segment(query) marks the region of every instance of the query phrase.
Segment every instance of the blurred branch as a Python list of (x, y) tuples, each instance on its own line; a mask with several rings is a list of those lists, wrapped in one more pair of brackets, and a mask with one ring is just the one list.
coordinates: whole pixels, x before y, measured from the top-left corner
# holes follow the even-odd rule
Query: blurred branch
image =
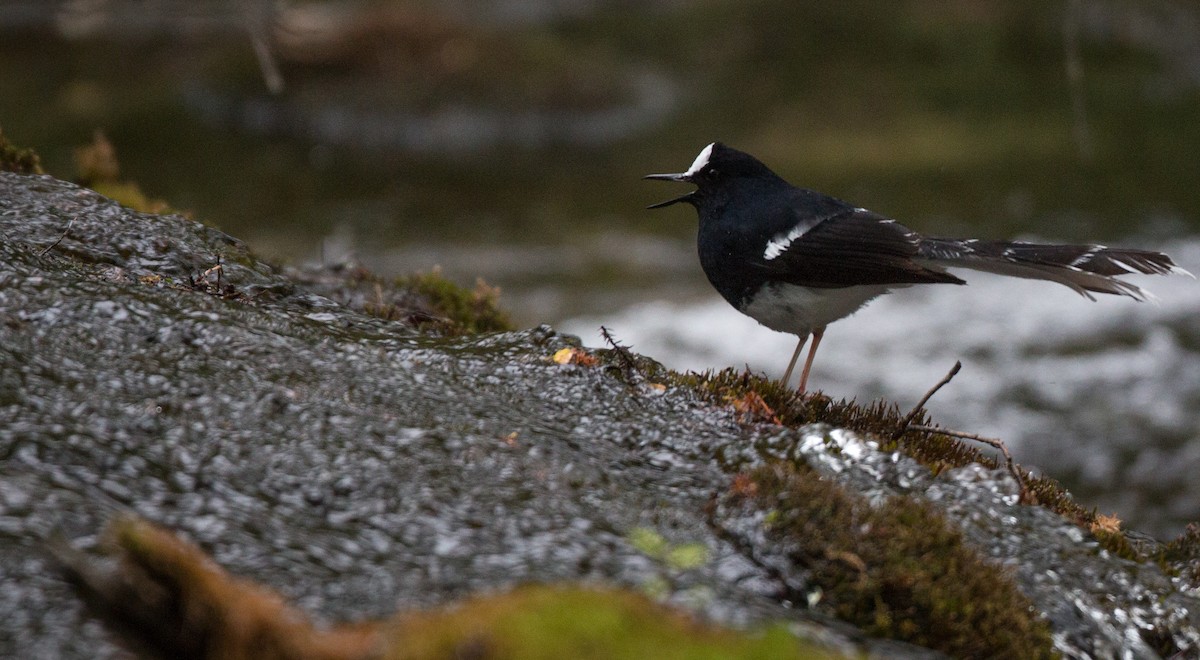
[(276, 95), (284, 90), (284, 81), (272, 47), (272, 36), (280, 14), (287, 9), (286, 2), (278, 0), (120, 0), (116, 1), (68, 0), (57, 2), (46, 0), (0, 0), (6, 6), (0, 14), (0, 26), (11, 28), (50, 26), (67, 39), (109, 36), (128, 38), (156, 38), (165, 35), (177, 38), (187, 38), (225, 32), (244, 31), (248, 34), (267, 88)]
[(278, 95), (284, 91), (284, 80), (276, 59), (270, 45), (272, 30), (277, 13), (276, 3), (272, 0), (259, 0), (261, 1), (247, 6), (245, 10), (246, 24), (254, 51), (267, 88), (273, 94)]
[(1067, 0), (1063, 29), (1064, 60), (1072, 111), (1072, 127), (1073, 135), (1080, 157), (1088, 161), (1092, 160), (1094, 153), (1093, 144), (1087, 116), (1086, 93), (1084, 86), (1084, 74), (1079, 35), (1083, 12), (1082, 0)]

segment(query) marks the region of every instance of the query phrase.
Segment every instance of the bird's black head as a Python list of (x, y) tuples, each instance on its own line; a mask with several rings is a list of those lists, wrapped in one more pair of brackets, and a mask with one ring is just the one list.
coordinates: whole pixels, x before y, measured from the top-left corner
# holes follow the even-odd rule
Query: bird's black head
[(670, 174), (653, 174), (643, 177), (648, 179), (689, 182), (696, 185), (697, 189), (683, 195), (648, 207), (652, 209), (665, 207), (680, 202), (685, 202), (695, 205), (706, 195), (742, 178), (762, 178), (779, 179), (776, 175), (762, 163), (750, 155), (719, 143), (715, 142), (704, 147), (686, 172)]

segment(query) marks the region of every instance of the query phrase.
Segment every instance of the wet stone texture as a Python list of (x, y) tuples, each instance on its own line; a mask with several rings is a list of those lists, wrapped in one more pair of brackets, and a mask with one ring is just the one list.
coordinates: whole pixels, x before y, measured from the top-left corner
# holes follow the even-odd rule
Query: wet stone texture
[[(812, 425), (798, 444), (789, 434), (760, 442), (761, 454), (789, 460), (802, 460), (876, 503), (897, 495), (916, 495), (938, 506), (964, 533), (968, 543), (1009, 570), (1020, 589), (1051, 623), (1057, 651), (1069, 658), (1159, 658), (1152, 646), (1162, 646), (1165, 638), (1188, 658), (1200, 652), (1200, 602), (1191, 590), (1174, 582), (1154, 564), (1131, 562), (1108, 554), (1088, 533), (1045, 508), (1019, 505), (1019, 485), (1005, 470), (990, 470), (976, 464), (946, 471), (933, 478), (925, 468), (898, 453), (882, 453), (875, 442), (841, 430)], [(774, 567), (792, 587), (805, 583), (802, 572), (782, 559), (781, 549), (766, 543), (756, 521), (746, 517), (740, 520), (720, 520), (718, 524), (758, 541), (751, 552), (758, 563)]]
[[(181, 217), (138, 214), (62, 181), (0, 173), (0, 656), (91, 658), (117, 654), (101, 627), (87, 618), (44, 549), (56, 537), (93, 552), (105, 521), (127, 510), (186, 533), (231, 572), (263, 582), (327, 622), (373, 618), (524, 582), (589, 581), (645, 589), (674, 604), (734, 625), (783, 619), (820, 630), (848, 650), (873, 650), (880, 655), (932, 656), (919, 649), (870, 641), (780, 597), (779, 579), (804, 579), (769, 570), (771, 547), (734, 548), (710, 529), (705, 507), (728, 488), (734, 473), (772, 457), (803, 460), (869, 498), (911, 492), (937, 503), (983, 553), (1010, 568), (1022, 589), (1052, 621), (1059, 650), (1069, 657), (1153, 657), (1137, 629), (1165, 631), (1184, 646), (1197, 641), (1198, 600), (1184, 594), (1153, 565), (1137, 565), (1106, 555), (1080, 530), (1041, 508), (1018, 506), (1007, 476), (966, 468), (934, 477), (913, 462), (839, 430), (741, 426), (729, 411), (705, 405), (689, 392), (632, 385), (605, 368), (555, 364), (552, 354), (577, 342), (547, 328), (458, 339), (433, 338), (338, 305), (253, 258), (237, 240)], [(631, 540), (646, 529), (699, 560), (673, 564)], [(219, 261), (223, 269), (220, 284), (208, 270)]]

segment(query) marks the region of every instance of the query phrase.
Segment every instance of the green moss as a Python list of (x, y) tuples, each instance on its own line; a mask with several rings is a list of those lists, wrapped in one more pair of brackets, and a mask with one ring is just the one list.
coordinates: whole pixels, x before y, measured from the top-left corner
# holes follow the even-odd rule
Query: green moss
[(43, 174), (40, 158), (32, 149), (19, 147), (12, 144), (0, 129), (0, 171), (14, 172), (20, 174)]
[(912, 498), (896, 497), (877, 507), (818, 476), (809, 466), (778, 463), (753, 470), (726, 500), (733, 505), (763, 510), (772, 514), (766, 530), (769, 540), (788, 550), (789, 559), (820, 589), (822, 601), (839, 617), (855, 624), (874, 635), (892, 638), (936, 649), (955, 657), (999, 657), (1054, 658), (1049, 628), (1001, 568), (988, 563), (964, 545), (961, 535), (929, 505)]
[(1194, 523), (1188, 525), (1184, 533), (1170, 542), (1165, 544), (1158, 550), (1157, 557), (1161, 563), (1165, 564), (1189, 581), (1192, 588), (1200, 588), (1200, 524)]
[(320, 269), (293, 272), (292, 276), (314, 291), (346, 306), (385, 320), (402, 322), (424, 331), (451, 336), (512, 330), (513, 326), (506, 314), (498, 305), (498, 289), (478, 280), (475, 289), (467, 289), (443, 277), (437, 269), (427, 273), (414, 274), (388, 279), (359, 266), (349, 265), (330, 265)]
[(163, 214), (176, 212), (165, 201), (148, 197), (140, 188), (137, 183), (128, 181), (96, 181), (88, 184), (88, 187), (128, 208), (139, 212), (157, 214)]
[(429, 272), (399, 277), (395, 281), (396, 286), (405, 288), (425, 301), (430, 308), (438, 315), (431, 321), (448, 332), (455, 334), (469, 334), (512, 330), (513, 326), (508, 316), (498, 305), (499, 289), (488, 285), (481, 279), (477, 279), (475, 289), (467, 289), (445, 278), (438, 269)]
[[(1148, 543), (1152, 548), (1136, 548), (1128, 539), (1124, 539), (1130, 553), (1136, 555), (1136, 559), (1141, 560), (1146, 554), (1168, 573), (1182, 581), (1181, 590), (1200, 588), (1200, 523), (1191, 523), (1179, 537), (1165, 544)], [(1190, 646), (1181, 647), (1176, 636), (1169, 627), (1161, 626), (1156, 628), (1145, 628), (1140, 631), (1143, 639), (1160, 657), (1168, 658), (1185, 657), (1194, 653), (1194, 648)], [(1097, 533), (1098, 538), (1103, 531)]]
[(472, 599), (445, 611), (402, 615), (393, 630), (392, 639), (403, 640), (399, 652), (384, 654), (390, 658), (429, 658), (474, 657), (541, 659), (575, 658), (620, 659), (792, 658), (839, 658), (832, 652), (797, 640), (780, 625), (752, 633), (739, 633), (702, 624), (658, 605), (643, 596), (620, 590), (538, 586), (527, 587), (505, 594)]
[(654, 529), (639, 527), (630, 531), (627, 535), (627, 539), (633, 547), (646, 556), (659, 562), (671, 570), (687, 570), (704, 565), (709, 561), (709, 555), (707, 547), (700, 543), (672, 544)]
[[(1093, 523), (1089, 528), (1093, 536), (1104, 549), (1116, 556), (1132, 561), (1145, 561), (1153, 558), (1138, 550), (1120, 529), (1106, 529)], [(1168, 566), (1161, 563), (1165, 569)]]

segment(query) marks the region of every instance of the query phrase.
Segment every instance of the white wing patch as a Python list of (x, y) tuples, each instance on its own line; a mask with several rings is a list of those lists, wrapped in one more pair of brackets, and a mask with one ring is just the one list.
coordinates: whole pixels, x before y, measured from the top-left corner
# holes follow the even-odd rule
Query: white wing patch
[[(1105, 246), (1097, 245), (1092, 247), (1068, 264), (1068, 268), (1077, 268), (1086, 263), (1097, 255), (1107, 249)], [(1117, 260), (1113, 260), (1114, 263), (1132, 273), (1139, 272), (1131, 269), (1126, 265)]]
[(808, 224), (801, 224), (796, 226), (789, 231), (778, 235), (769, 240), (763, 254), (763, 258), (768, 261), (776, 258), (785, 252), (792, 243), (806, 233), (810, 227)]
[(684, 174), (684, 176), (691, 176), (697, 173), (708, 164), (715, 143), (711, 143), (703, 148), (690, 167)]

